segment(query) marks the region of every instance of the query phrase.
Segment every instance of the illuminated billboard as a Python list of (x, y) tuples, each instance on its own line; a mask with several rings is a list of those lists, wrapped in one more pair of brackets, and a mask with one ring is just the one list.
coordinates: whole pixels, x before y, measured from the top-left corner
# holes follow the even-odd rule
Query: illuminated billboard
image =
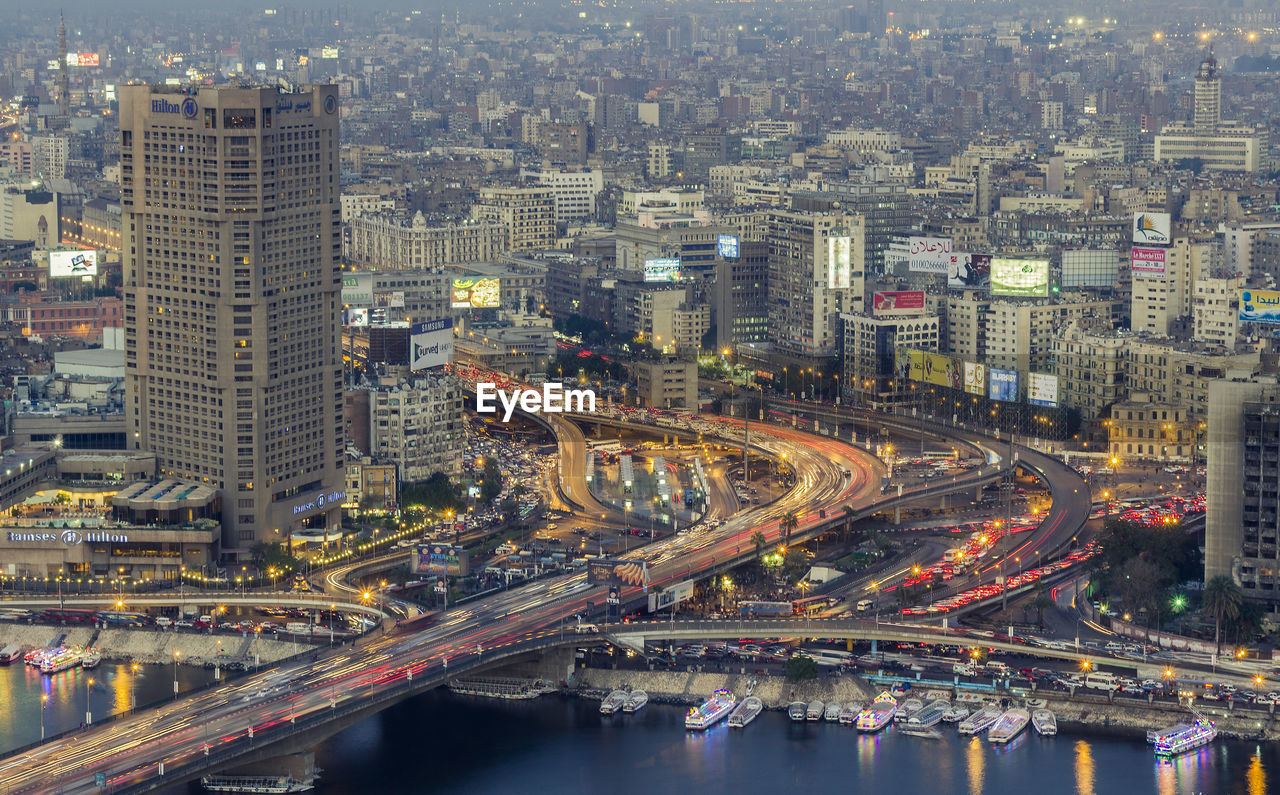
[(1171, 216), (1167, 213), (1138, 212), (1134, 214), (1132, 242), (1139, 245), (1168, 245), (1171, 241)]
[(99, 53), (95, 52), (83, 53), (69, 52), (66, 56), (66, 65), (74, 67), (96, 67), (100, 65)]
[(411, 370), (421, 370), (431, 368), (451, 362), (453, 353), (453, 322), (451, 317), (414, 324), (411, 328), (411, 351), (410, 356)]
[(1274, 324), (1280, 323), (1280, 291), (1264, 290), (1245, 288), (1240, 291), (1238, 319), (1243, 322), (1254, 322)]
[(1018, 396), (1018, 371), (990, 368), (988, 369), (989, 389), (988, 395), (991, 400), (1010, 402), (1016, 401)]
[(1038, 373), (1028, 373), (1028, 402), (1034, 405), (1049, 407), (1056, 407), (1058, 403), (1058, 379), (1057, 375)]
[(739, 236), (723, 234), (719, 234), (717, 240), (717, 253), (721, 258), (728, 259), (737, 259), (740, 255), (740, 241)]
[(350, 308), (346, 310), (346, 325), (353, 327), (364, 327), (370, 325), (370, 316), (368, 308)]
[(1130, 269), (1133, 275), (1151, 278), (1165, 278), (1167, 274), (1167, 257), (1168, 249), (1160, 248), (1139, 247), (1135, 246), (1131, 250)]
[(833, 235), (828, 238), (828, 289), (847, 289), (851, 287), (851, 238), (846, 235)]
[(873, 295), (873, 311), (882, 312), (909, 310), (920, 310), (924, 308), (924, 301), (925, 295), (924, 291), (876, 291)]
[(908, 239), (908, 270), (914, 272), (944, 274), (948, 273), (952, 251), (952, 240), (948, 238), (924, 237), (913, 236)]
[(694, 588), (694, 580), (686, 580), (667, 587), (660, 592), (650, 592), (648, 596), (648, 612), (652, 613), (675, 605), (693, 598)]
[(470, 572), (467, 549), (447, 544), (430, 544), (416, 546), (416, 554), (411, 557), (413, 572), (420, 574), (456, 576), (465, 576)]
[(954, 289), (979, 289), (988, 288), (990, 281), (991, 255), (958, 252), (950, 255), (948, 270), (948, 287)]
[(58, 278), (92, 276), (97, 275), (98, 269), (97, 250), (76, 250), (74, 251), (52, 251), (49, 255), (49, 270), (51, 278)]
[(963, 389), (963, 366), (961, 361), (942, 354), (912, 350), (911, 354), (909, 379), (920, 382), (958, 389)]
[(657, 258), (644, 260), (643, 271), (643, 278), (645, 282), (679, 281), (681, 262), (680, 258)]
[(451, 286), (451, 308), (500, 308), (500, 280), (496, 278), (453, 278)]
[(990, 283), (992, 295), (1027, 297), (1047, 297), (1049, 290), (1049, 260), (1017, 259), (998, 257), (993, 257), (991, 261), (991, 270)]
[(986, 391), (986, 373), (987, 369), (985, 365), (981, 363), (966, 362), (963, 363), (964, 381), (964, 391), (971, 394), (980, 395), (985, 395)]
[(587, 561), (587, 582), (595, 584), (647, 586), (648, 582), (647, 570), (644, 561), (637, 562), (615, 559), (598, 558)]

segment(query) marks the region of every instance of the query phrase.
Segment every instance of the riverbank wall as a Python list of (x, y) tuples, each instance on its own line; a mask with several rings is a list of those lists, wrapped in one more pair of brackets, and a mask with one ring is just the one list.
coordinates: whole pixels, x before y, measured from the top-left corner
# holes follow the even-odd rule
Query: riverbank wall
[(105, 658), (126, 659), (141, 663), (171, 663), (177, 658), (181, 664), (203, 665), (208, 662), (242, 662), (267, 664), (292, 656), (311, 647), (306, 643), (228, 634), (209, 635), (168, 631), (111, 628), (99, 629), (88, 627), (55, 627), (39, 625), (0, 624), (0, 647), (13, 644), (27, 649), (47, 647), (60, 640), (63, 645), (95, 646)]
[[(853, 674), (831, 675), (793, 684), (782, 676), (579, 668), (565, 691), (586, 698), (601, 698), (613, 689), (644, 689), (654, 703), (697, 704), (722, 687), (742, 696), (753, 679), (752, 694), (760, 698), (767, 709), (784, 709), (791, 701), (855, 702), (867, 703), (884, 689)], [(1082, 733), (1101, 733), (1145, 738), (1147, 730), (1164, 728), (1192, 717), (1187, 708), (1172, 703), (1135, 698), (1089, 693), (1068, 694), (1060, 691), (1012, 692), (991, 690), (980, 695), (1013, 706), (1023, 705), (1029, 700), (1041, 699), (1057, 718), (1061, 728)], [(1274, 709), (1231, 707), (1221, 703), (1198, 702), (1195, 709), (1215, 722), (1222, 736), (1267, 741), (1280, 740), (1280, 720)], [(954, 699), (955, 689), (928, 687), (946, 691)]]

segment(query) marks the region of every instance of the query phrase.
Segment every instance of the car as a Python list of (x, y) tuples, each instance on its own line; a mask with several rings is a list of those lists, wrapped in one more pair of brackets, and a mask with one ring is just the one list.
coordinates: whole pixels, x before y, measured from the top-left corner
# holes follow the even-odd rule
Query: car
[(194, 627), (194, 623), (184, 619), (174, 621), (173, 626), (179, 628), (190, 628)]

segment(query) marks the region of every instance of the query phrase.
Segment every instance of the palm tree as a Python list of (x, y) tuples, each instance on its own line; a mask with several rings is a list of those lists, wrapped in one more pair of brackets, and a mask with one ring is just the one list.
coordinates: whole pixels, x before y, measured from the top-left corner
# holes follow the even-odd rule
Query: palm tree
[(1055, 607), (1055, 603), (1044, 587), (1042, 581), (1038, 581), (1035, 590), (1035, 596), (1031, 601), (1029, 606), (1037, 611), (1037, 623), (1039, 627), (1044, 628), (1044, 613), (1047, 608)]
[(1244, 595), (1238, 584), (1228, 575), (1219, 574), (1212, 577), (1206, 582), (1203, 594), (1203, 605), (1205, 610), (1215, 618), (1215, 654), (1221, 653), (1220, 630), (1223, 619), (1234, 620), (1239, 617)]
[(842, 506), (846, 521), (844, 532), (844, 541), (847, 542), (852, 530), (853, 516), (856, 510), (847, 504)]
[(751, 541), (755, 546), (757, 558), (763, 558), (763, 551), (768, 541), (762, 532), (757, 530), (750, 538)]
[(798, 518), (794, 512), (788, 512), (782, 518), (780, 523), (784, 532), (783, 545), (786, 549), (790, 547), (789, 541), (791, 533), (798, 525)]

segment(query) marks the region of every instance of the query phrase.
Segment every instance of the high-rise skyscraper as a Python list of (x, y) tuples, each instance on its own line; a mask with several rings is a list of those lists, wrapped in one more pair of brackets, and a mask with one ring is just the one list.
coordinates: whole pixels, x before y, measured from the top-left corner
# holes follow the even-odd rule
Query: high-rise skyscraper
[(69, 81), (67, 57), (66, 31), (64, 19), (60, 13), (58, 35), (58, 93), (59, 115), (64, 116), (69, 115)]
[(1210, 52), (1200, 65), (1195, 81), (1193, 127), (1197, 135), (1213, 135), (1221, 120), (1221, 79), (1215, 57)]
[(343, 495), (343, 387), (338, 324), (341, 282), (337, 88), (331, 85), (314, 85), (289, 93), (273, 88), (214, 87), (188, 90), (130, 85), (120, 90), (122, 236), (125, 302), (127, 399), (132, 447), (155, 452), (163, 476), (210, 483), (220, 489), (224, 556), (244, 556), (256, 541), (281, 542), (301, 530), (338, 529)]

